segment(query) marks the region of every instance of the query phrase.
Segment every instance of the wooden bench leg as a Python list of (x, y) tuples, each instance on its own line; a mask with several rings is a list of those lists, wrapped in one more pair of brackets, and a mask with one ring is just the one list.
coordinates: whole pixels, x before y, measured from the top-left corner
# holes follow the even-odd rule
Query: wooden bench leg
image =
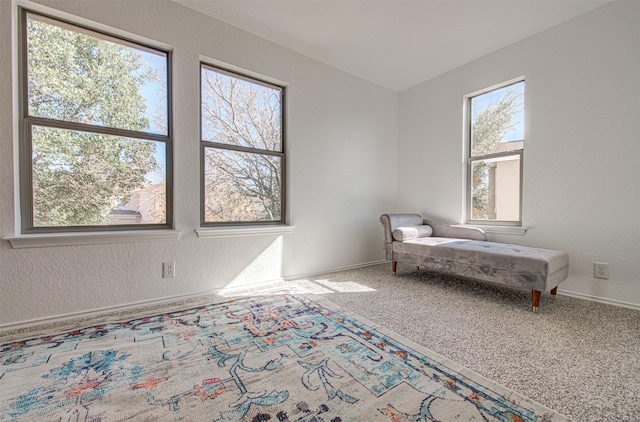
[(392, 270), (394, 277), (396, 274), (397, 263), (396, 261), (392, 261)]
[(539, 305), (540, 305), (541, 291), (536, 290), (532, 290), (532, 309), (534, 313), (538, 313)]
[(557, 286), (550, 291), (551, 295), (551, 300), (556, 300), (557, 288)]

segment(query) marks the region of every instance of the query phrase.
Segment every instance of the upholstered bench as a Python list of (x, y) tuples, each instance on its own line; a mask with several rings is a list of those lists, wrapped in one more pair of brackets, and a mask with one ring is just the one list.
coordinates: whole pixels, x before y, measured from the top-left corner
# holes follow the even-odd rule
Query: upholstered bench
[(392, 270), (395, 275), (398, 262), (415, 265), (431, 271), (455, 275), (532, 290), (532, 300), (533, 312), (538, 312), (542, 291), (550, 291), (552, 299), (555, 299), (557, 287), (568, 275), (569, 258), (567, 252), (487, 241), (486, 235), (478, 229), (446, 225), (427, 219), (418, 214), (385, 214), (380, 217), (385, 233), (384, 247), (387, 260), (392, 261)]

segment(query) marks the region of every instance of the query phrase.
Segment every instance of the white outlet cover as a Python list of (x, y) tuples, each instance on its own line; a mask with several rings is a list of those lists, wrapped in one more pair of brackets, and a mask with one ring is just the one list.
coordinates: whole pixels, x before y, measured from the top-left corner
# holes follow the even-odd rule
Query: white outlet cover
[(175, 276), (175, 263), (169, 262), (167, 263), (163, 263), (163, 278), (174, 278)]
[(602, 263), (594, 262), (593, 265), (593, 277), (595, 278), (604, 279), (608, 279), (609, 277), (609, 271), (608, 264), (606, 263)]

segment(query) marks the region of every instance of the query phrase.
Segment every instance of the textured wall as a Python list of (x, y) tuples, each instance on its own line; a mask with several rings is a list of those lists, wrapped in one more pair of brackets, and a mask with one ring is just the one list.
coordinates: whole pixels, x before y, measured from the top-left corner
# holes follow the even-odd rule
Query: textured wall
[[(204, 291), (227, 286), (319, 272), (383, 259), (379, 215), (395, 208), (397, 136), (397, 94), (312, 60), (169, 1), (43, 1), (39, 3), (172, 46), (174, 50), (175, 222), (182, 235), (178, 241), (109, 244), (15, 250), (5, 241), (0, 242), (0, 325)], [(293, 234), (209, 239), (198, 239), (194, 231), (199, 225), (199, 55), (226, 62), (288, 83), (288, 193), (290, 220), (296, 228)], [(14, 152), (12, 101), (11, 25), (12, 3), (3, 0), (0, 4), (0, 236), (14, 236)], [(176, 279), (161, 279), (161, 262), (176, 261)]]
[[(399, 114), (400, 124), (399, 147), (398, 204), (400, 210), (414, 211), (452, 222), (459, 222), (462, 208), (462, 107), (463, 95), (524, 75), (526, 80), (523, 222), (529, 229), (524, 237), (508, 235), (490, 236), (494, 240), (566, 250), (570, 255), (570, 276), (560, 288), (575, 293), (640, 305), (640, 188), (637, 162), (640, 150), (640, 2), (613, 2), (561, 25), (517, 43), (401, 93)], [(610, 263), (610, 280), (597, 280), (592, 277), (593, 261)]]

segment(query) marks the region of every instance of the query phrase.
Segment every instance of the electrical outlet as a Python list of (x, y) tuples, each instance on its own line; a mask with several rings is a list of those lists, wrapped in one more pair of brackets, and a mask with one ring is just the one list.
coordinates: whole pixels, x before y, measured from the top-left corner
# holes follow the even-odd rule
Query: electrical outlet
[(609, 271), (608, 264), (606, 263), (602, 263), (594, 262), (593, 265), (593, 277), (595, 278), (604, 279), (608, 279), (609, 277)]
[(175, 276), (175, 262), (165, 262), (167, 263), (163, 263), (163, 278), (174, 278)]

